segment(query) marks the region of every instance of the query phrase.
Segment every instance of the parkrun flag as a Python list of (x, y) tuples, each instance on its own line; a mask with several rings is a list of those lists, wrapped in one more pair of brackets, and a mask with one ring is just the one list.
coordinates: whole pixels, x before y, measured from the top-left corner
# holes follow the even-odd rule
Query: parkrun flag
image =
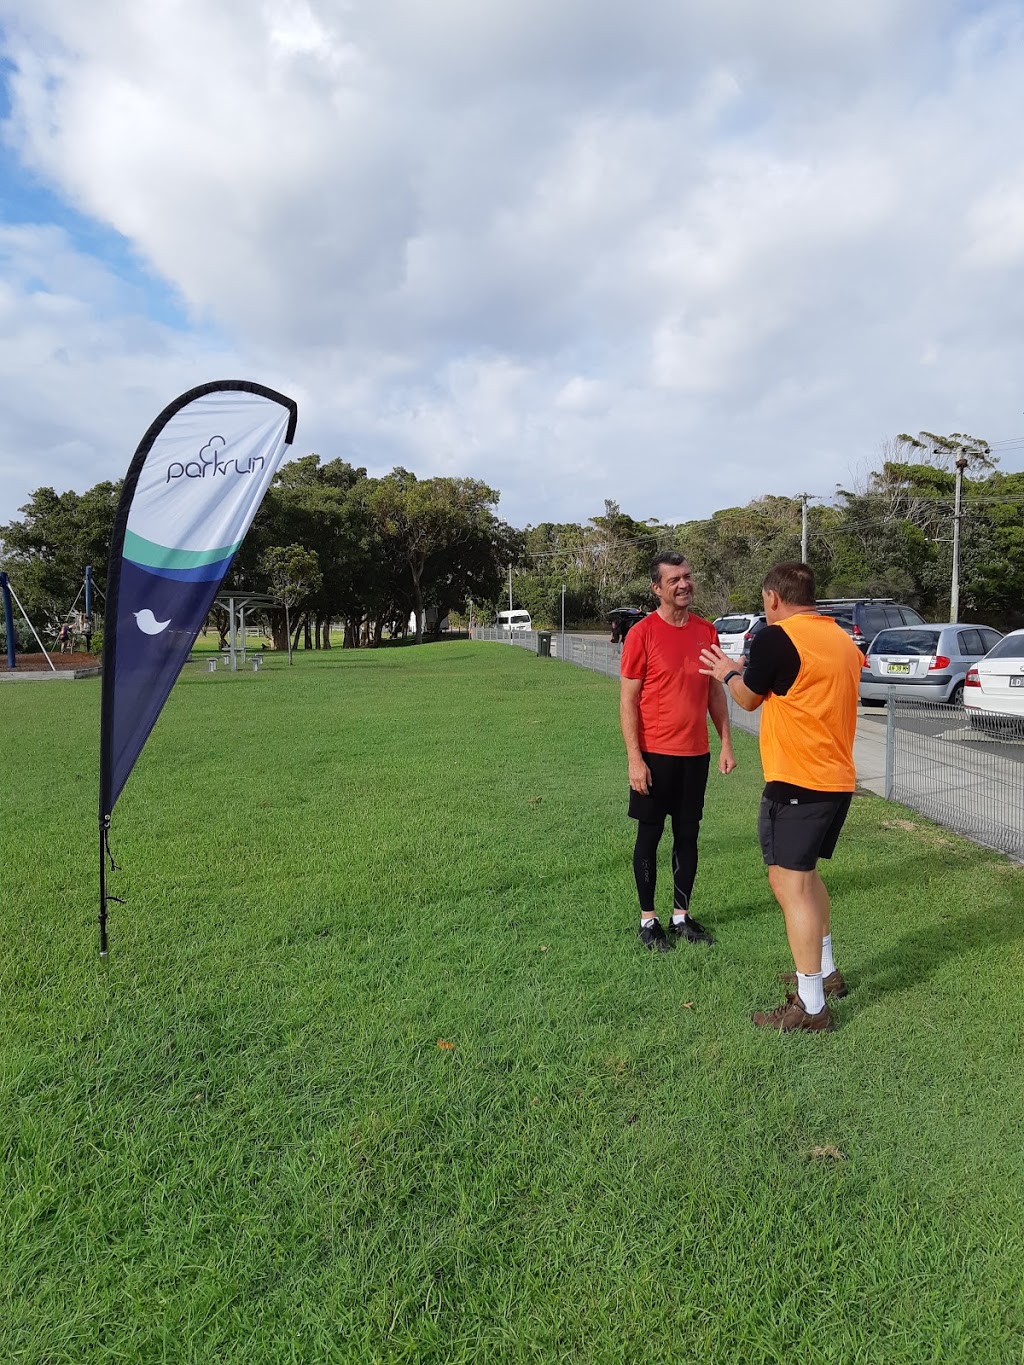
[(109, 832), (112, 810), (203, 624), (219, 587), (295, 434), (297, 403), (271, 389), (245, 381), (222, 381), (203, 385), (180, 396), (157, 417), (140, 443), (128, 471), (115, 520), (107, 578), (103, 655), (100, 771), (100, 954), (106, 956), (106, 893), (105, 856), (109, 857)]

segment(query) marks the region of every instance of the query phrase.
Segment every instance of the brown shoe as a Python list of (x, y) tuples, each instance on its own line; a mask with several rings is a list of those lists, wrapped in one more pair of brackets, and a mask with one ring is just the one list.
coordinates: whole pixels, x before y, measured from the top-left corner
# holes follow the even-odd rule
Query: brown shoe
[[(840, 971), (837, 969), (823, 978), (823, 989), (827, 998), (836, 999), (842, 999), (849, 994), (848, 988)], [(793, 987), (797, 986), (797, 976), (795, 972), (781, 973), (779, 979), (782, 983)]]
[(799, 996), (794, 994), (787, 994), (786, 1003), (769, 1012), (757, 1012), (752, 1015), (753, 1023), (759, 1027), (775, 1029), (782, 1032), (799, 1031), (832, 1031), (836, 1026), (827, 1002), (821, 1011), (814, 1015), (808, 1014)]

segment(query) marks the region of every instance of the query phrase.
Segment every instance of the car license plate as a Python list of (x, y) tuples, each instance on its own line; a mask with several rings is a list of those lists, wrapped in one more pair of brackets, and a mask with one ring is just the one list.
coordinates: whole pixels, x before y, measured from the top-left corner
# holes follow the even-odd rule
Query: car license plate
[(1020, 676), (1010, 677), (1009, 682), (1009, 687), (1024, 687), (1024, 675)]
[(910, 665), (907, 663), (889, 663), (887, 666), (887, 672), (890, 674), (910, 674)]

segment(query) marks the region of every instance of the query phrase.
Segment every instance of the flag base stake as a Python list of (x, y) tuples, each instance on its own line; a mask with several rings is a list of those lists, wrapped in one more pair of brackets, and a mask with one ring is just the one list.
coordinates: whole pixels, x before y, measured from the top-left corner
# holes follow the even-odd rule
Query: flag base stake
[(108, 953), (107, 919), (106, 858), (109, 853), (108, 837), (110, 822), (110, 816), (105, 816), (100, 819), (99, 840), (99, 881), (100, 905), (98, 921), (99, 927), (99, 955), (101, 960), (107, 959)]

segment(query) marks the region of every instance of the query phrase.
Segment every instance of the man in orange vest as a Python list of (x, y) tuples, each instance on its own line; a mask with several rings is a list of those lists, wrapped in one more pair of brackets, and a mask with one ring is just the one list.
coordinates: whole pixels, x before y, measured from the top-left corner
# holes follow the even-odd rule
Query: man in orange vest
[(739, 707), (752, 712), (761, 706), (760, 749), (766, 784), (760, 807), (758, 831), (770, 886), (783, 912), (796, 972), (784, 978), (796, 988), (777, 1009), (752, 1015), (755, 1025), (786, 1031), (828, 1031), (835, 1027), (827, 997), (842, 998), (848, 991), (833, 959), (829, 895), (817, 869), (818, 859), (832, 857), (857, 784), (853, 755), (862, 654), (832, 618), (817, 614), (813, 572), (807, 564), (790, 562), (775, 565), (765, 578), (762, 593), (767, 624), (752, 640), (748, 666), (742, 674), (717, 646), (703, 650), (703, 671), (721, 681)]

